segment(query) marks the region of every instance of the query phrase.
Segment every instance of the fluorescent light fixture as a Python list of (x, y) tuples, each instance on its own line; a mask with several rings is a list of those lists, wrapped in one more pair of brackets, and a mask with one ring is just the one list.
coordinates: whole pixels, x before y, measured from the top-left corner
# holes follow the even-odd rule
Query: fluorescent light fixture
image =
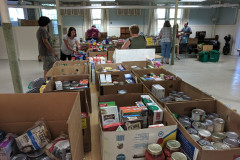
[(91, 0), (89, 1), (96, 2), (114, 2), (116, 0)]
[(182, 0), (179, 2), (203, 2), (207, 0), (205, 0)]

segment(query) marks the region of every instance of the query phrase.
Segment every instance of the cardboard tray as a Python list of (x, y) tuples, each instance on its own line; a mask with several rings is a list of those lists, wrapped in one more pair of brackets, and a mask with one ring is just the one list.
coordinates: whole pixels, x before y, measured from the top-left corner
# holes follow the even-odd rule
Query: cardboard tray
[(56, 61), (53, 66), (54, 67), (60, 67), (65, 65), (66, 66), (73, 66), (84, 65), (88, 65), (88, 60), (80, 60), (78, 61)]
[[(164, 105), (164, 103), (158, 99), (153, 95), (151, 91), (152, 89), (152, 85), (155, 84), (160, 84), (164, 89), (165, 87), (165, 97), (168, 96), (171, 90), (179, 91), (183, 92), (194, 100), (209, 99), (213, 99), (213, 97), (204, 92), (197, 88), (191, 85), (180, 79), (178, 79), (176, 80), (158, 81), (152, 81), (144, 82), (144, 92), (146, 92), (150, 93), (153, 97), (157, 99), (157, 100), (160, 104)], [(167, 102), (170, 103), (176, 103), (176, 101), (172, 101), (174, 102)]]
[[(240, 125), (239, 121), (240, 119), (240, 115), (235, 112), (225, 105), (219, 101), (217, 100), (202, 100), (200, 101), (183, 102), (175, 103), (167, 103), (166, 106), (167, 110), (171, 113), (175, 113), (179, 115), (191, 115), (191, 111), (196, 108), (203, 109), (206, 113), (210, 113), (214, 112), (220, 115), (220, 117), (224, 119), (225, 121), (225, 130), (228, 131), (232, 131), (238, 133), (240, 136)], [(177, 137), (180, 142), (182, 142), (183, 148), (186, 153), (188, 153), (188, 155), (190, 159), (194, 159), (194, 151), (198, 160), (235, 160), (235, 158), (240, 157), (240, 148), (233, 148), (226, 150), (203, 150), (199, 144), (193, 140), (186, 130), (173, 115), (172, 115), (178, 123), (178, 129), (179, 129)], [(198, 150), (199, 152), (197, 157), (197, 154)]]
[[(133, 159), (133, 155), (144, 155), (147, 145), (151, 143), (156, 143), (159, 138), (164, 138), (163, 146), (167, 140), (174, 139), (176, 138), (176, 134), (177, 124), (171, 115), (159, 104), (157, 102), (153, 97), (151, 97), (164, 111), (164, 120), (165, 127), (155, 128), (147, 128), (139, 130), (116, 132), (103, 131), (100, 124), (100, 138), (102, 158), (104, 160), (110, 160), (118, 158), (129, 159)], [(131, 94), (117, 95), (106, 95), (98, 97), (98, 102), (115, 101), (118, 107), (135, 105), (135, 102), (141, 100), (141, 95), (147, 95), (140, 93), (129, 93)], [(145, 158), (138, 158), (138, 160), (145, 160)]]
[(89, 80), (89, 75), (84, 74), (86, 75), (84, 75), (77, 75), (71, 76), (73, 75), (67, 76), (57, 76), (52, 78), (47, 84), (43, 92), (45, 93), (52, 92), (79, 92), (81, 96), (80, 95), (81, 100), (81, 104), (85, 106), (85, 101), (87, 106), (88, 110), (87, 111), (91, 113), (92, 113), (91, 95), (90, 84), (90, 80), (88, 88), (76, 90), (56, 90), (55, 81), (80, 81), (82, 79), (87, 79)]
[(146, 68), (149, 64), (150, 65), (152, 66), (152, 64), (150, 62), (146, 61), (126, 61), (122, 62), (123, 66), (130, 71), (135, 70), (137, 69), (132, 69), (131, 66), (137, 66), (141, 68), (142, 69)]
[[(118, 78), (119, 82), (121, 81), (125, 82), (125, 79), (124, 74), (132, 74), (133, 78), (136, 82), (135, 84), (131, 84), (117, 85), (101, 86), (101, 82), (99, 80), (99, 87), (100, 95), (115, 94), (119, 93), (118, 92), (118, 90), (127, 90), (127, 93), (142, 93), (143, 91), (143, 86), (140, 80), (133, 74), (129, 71), (123, 71), (121, 72), (107, 72), (109, 73), (104, 72), (103, 74), (111, 74), (113, 76), (119, 76)], [(100, 73), (98, 76), (99, 76), (98, 78), (100, 77)]]
[(28, 129), (32, 127), (35, 123), (37, 121), (44, 117), (50, 130), (53, 140), (57, 137), (63, 132), (68, 134), (70, 139), (71, 150), (72, 158), (74, 160), (79, 160), (84, 157), (83, 146), (82, 128), (81, 115), (81, 107), (79, 95), (78, 93), (59, 93), (53, 94), (50, 93), (46, 94), (0, 94), (0, 106), (1, 110), (0, 115), (0, 122), (1, 130), (3, 130), (7, 133), (15, 133), (19, 135), (23, 134)]
[(96, 57), (98, 55), (102, 55), (102, 56), (106, 54), (106, 56), (108, 52), (107, 51), (101, 52), (92, 52), (88, 51), (89, 58), (90, 57)]

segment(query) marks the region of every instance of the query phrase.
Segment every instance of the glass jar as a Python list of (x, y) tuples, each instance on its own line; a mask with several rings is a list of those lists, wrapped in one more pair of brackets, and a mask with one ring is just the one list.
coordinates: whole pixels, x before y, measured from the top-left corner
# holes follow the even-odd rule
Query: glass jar
[(171, 160), (171, 157), (172, 153), (176, 152), (180, 152), (180, 150), (181, 144), (176, 140), (168, 140), (166, 143), (166, 147), (164, 149), (164, 153), (166, 157), (166, 160)]
[(162, 147), (158, 144), (149, 144), (147, 150), (145, 152), (145, 160), (165, 160), (165, 156), (163, 152), (162, 151)]

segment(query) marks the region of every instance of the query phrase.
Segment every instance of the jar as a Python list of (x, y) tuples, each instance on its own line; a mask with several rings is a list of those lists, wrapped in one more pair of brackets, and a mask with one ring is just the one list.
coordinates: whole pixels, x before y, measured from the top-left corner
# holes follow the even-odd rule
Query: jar
[(206, 129), (206, 125), (203, 123), (194, 121), (192, 124), (192, 127), (198, 131), (204, 129)]
[(225, 121), (221, 118), (217, 118), (213, 120), (214, 124), (214, 132), (223, 132), (224, 131)]
[(205, 121), (205, 111), (201, 109), (195, 109), (193, 110), (192, 111), (192, 119), (195, 121), (201, 121), (201, 122)]
[(211, 133), (207, 130), (199, 130), (198, 133), (199, 137), (202, 139), (210, 140), (211, 138)]
[(198, 133), (198, 131), (197, 130), (193, 128), (191, 128), (187, 129), (187, 130), (189, 134), (193, 134), (197, 135)]
[(181, 144), (176, 140), (168, 140), (166, 143), (166, 147), (164, 149), (164, 153), (166, 157), (166, 160), (171, 160), (171, 157), (172, 153), (177, 152), (181, 151), (180, 150)]
[(216, 132), (212, 134), (211, 138), (213, 142), (222, 142), (224, 138), (225, 140), (226, 136), (221, 132)]
[(145, 160), (165, 160), (165, 156), (162, 151), (162, 147), (158, 144), (149, 144), (146, 151), (145, 152)]
[(187, 160), (187, 159), (186, 155), (180, 152), (174, 152), (171, 156), (171, 160)]
[(211, 142), (205, 139), (201, 139), (197, 142), (202, 146), (209, 145), (211, 145)]
[(206, 119), (204, 123), (206, 125), (206, 129), (212, 133), (213, 133), (214, 129), (214, 125), (212, 120)]

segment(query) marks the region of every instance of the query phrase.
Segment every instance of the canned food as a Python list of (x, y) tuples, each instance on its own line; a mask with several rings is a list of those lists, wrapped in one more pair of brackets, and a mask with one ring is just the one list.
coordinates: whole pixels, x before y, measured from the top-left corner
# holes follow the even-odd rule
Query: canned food
[(185, 95), (184, 94), (184, 92), (178, 92), (177, 94), (181, 96)]
[(198, 135), (192, 134), (189, 135), (193, 138), (193, 140), (197, 142), (198, 141), (201, 139)]
[(204, 123), (206, 125), (206, 129), (212, 133), (213, 133), (214, 127), (214, 125), (212, 120), (206, 119)]
[(217, 150), (222, 150), (229, 149), (231, 148), (227, 145), (221, 142), (215, 142), (214, 144), (213, 142), (213, 147)]
[(68, 81), (63, 81), (62, 83), (63, 87), (69, 87), (70, 86), (70, 82)]
[(184, 99), (180, 97), (175, 97), (175, 101), (184, 101)]
[(219, 115), (216, 113), (210, 113), (208, 114), (207, 114), (206, 118), (212, 120), (216, 119), (214, 118), (219, 118)]
[(235, 148), (239, 146), (239, 143), (237, 139), (236, 139), (227, 138), (223, 140), (223, 143), (227, 145), (232, 148)]
[(191, 128), (191, 122), (188, 120), (187, 120), (181, 119), (183, 120), (179, 120), (179, 121), (186, 129)]
[(226, 132), (226, 137), (234, 139), (238, 139), (239, 136), (238, 135), (236, 132)]
[(183, 115), (179, 116), (178, 120), (181, 121), (182, 120), (186, 120), (190, 121), (190, 118), (187, 116), (181, 116)]
[(211, 133), (207, 130), (200, 130), (199, 129), (198, 134), (201, 139), (205, 139), (210, 140), (211, 138)]
[(189, 134), (193, 134), (197, 135), (198, 133), (198, 131), (197, 130), (193, 128), (191, 128), (187, 129), (187, 130)]
[(170, 96), (177, 97), (177, 94), (172, 93)]
[(174, 152), (173, 154), (172, 152), (171, 159), (172, 160), (187, 160), (187, 159), (186, 155), (180, 152)]
[(224, 138), (225, 140), (226, 136), (221, 132), (216, 132), (212, 134), (211, 138), (213, 142), (222, 142)]
[(79, 85), (77, 81), (72, 81), (71, 84), (72, 87), (78, 87), (78, 85)]
[(216, 149), (212, 146), (208, 145), (204, 146), (201, 147), (205, 150), (214, 150)]
[(197, 142), (202, 146), (206, 146), (206, 145), (210, 146), (211, 144), (211, 142), (205, 139), (201, 139)]
[(166, 143), (166, 148), (167, 148), (171, 151), (179, 151), (179, 150), (181, 146), (181, 144), (176, 140), (168, 140)]
[(118, 90), (118, 94), (126, 94), (127, 92), (127, 90)]
[(17, 155), (12, 157), (11, 160), (27, 160), (27, 155), (23, 154), (19, 154)]
[(216, 118), (213, 120), (214, 126), (214, 132), (223, 132), (224, 131), (225, 121), (221, 118)]
[(192, 100), (192, 98), (188, 96), (183, 96), (183, 99), (188, 101)]
[(195, 121), (199, 121), (203, 122), (205, 119), (205, 111), (201, 109), (195, 109), (193, 110), (192, 111), (192, 119)]
[(177, 94), (177, 91), (173, 90), (169, 92), (171, 93), (169, 94)]
[(196, 121), (192, 123), (193, 128), (197, 130), (198, 131), (203, 129), (207, 129), (206, 128), (205, 124), (204, 124), (200, 122), (196, 122)]

